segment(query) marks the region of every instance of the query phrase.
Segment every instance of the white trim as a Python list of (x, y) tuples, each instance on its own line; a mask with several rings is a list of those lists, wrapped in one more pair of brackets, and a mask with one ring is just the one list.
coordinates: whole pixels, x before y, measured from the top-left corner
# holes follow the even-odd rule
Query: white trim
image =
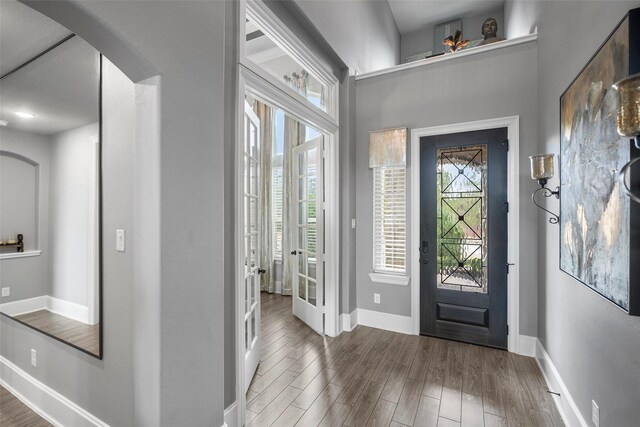
[(378, 283), (394, 285), (407, 286), (410, 281), (410, 277), (403, 275), (396, 275), (377, 273), (373, 272), (368, 274), (372, 282)]
[[(338, 79), (333, 75), (331, 66), (318, 58), (271, 10), (262, 0), (247, 0), (242, 2), (245, 6), (240, 8), (241, 14), (241, 35), (245, 35), (245, 17), (248, 16), (257, 23), (273, 42), (327, 88), (326, 100), (327, 104), (326, 114), (312, 104), (309, 100), (294, 92), (282, 82), (267, 73), (258, 73), (272, 84), (280, 83), (279, 87), (286, 93), (295, 97), (299, 96), (303, 103), (322, 114), (325, 114), (337, 123), (339, 107), (338, 90)], [(240, 58), (240, 63), (261, 69), (246, 57), (245, 43), (241, 41)]]
[(338, 129), (337, 122), (322, 112), (318, 110), (311, 108), (299, 99), (288, 94), (283, 91), (284, 85), (277, 82), (270, 82), (259, 67), (251, 64), (242, 64), (238, 67), (243, 73), (244, 77), (246, 93), (253, 97), (258, 98), (269, 104), (280, 106), (285, 109), (289, 115), (306, 125), (309, 125), (327, 133), (336, 133)]
[(420, 257), (420, 234), (415, 231), (420, 229), (420, 173), (419, 150), (420, 138), (424, 136), (439, 135), (479, 130), (507, 127), (509, 143), (508, 162), (508, 200), (509, 204), (508, 223), (508, 262), (516, 265), (511, 266), (507, 284), (508, 289), (507, 314), (507, 319), (510, 330), (508, 338), (508, 351), (513, 352), (518, 352), (519, 318), (519, 261), (520, 257), (519, 238), (520, 199), (519, 192), (519, 115), (500, 118), (414, 129), (411, 132), (411, 162), (409, 166), (411, 179), (411, 239), (408, 254), (410, 260), (412, 284), (411, 289), (411, 317), (413, 321), (412, 333), (417, 335), (420, 331), (420, 265), (418, 261)]
[(341, 328), (341, 332), (351, 332), (357, 325), (357, 308), (349, 314), (341, 314), (340, 317)]
[(0, 304), (0, 312), (4, 313), (12, 317), (40, 310), (47, 310), (51, 312), (85, 324), (89, 324), (89, 312), (88, 307), (46, 295), (32, 298), (9, 302)]
[(89, 321), (89, 311), (88, 307), (51, 296), (47, 296), (47, 308), (50, 312), (87, 324), (91, 324)]
[(99, 323), (99, 263), (100, 243), (99, 232), (100, 228), (99, 223), (99, 199), (100, 179), (99, 175), (100, 161), (100, 140), (98, 134), (90, 137), (89, 175), (88, 179), (89, 185), (89, 205), (88, 207), (89, 217), (87, 233), (87, 250), (86, 254), (87, 258), (87, 303), (87, 323), (93, 325)]
[(358, 75), (355, 78), (356, 81), (392, 73), (424, 66), (481, 53), (526, 43), (536, 41), (538, 37), (537, 33), (532, 34), (486, 45), (471, 48), (460, 51), (453, 54), (446, 54), (412, 62), (398, 65), (388, 68)]
[(532, 336), (522, 335), (518, 335), (517, 348), (516, 352), (517, 354), (529, 357), (536, 357), (536, 346), (537, 338)]
[(0, 304), (0, 312), (12, 317), (48, 308), (48, 296), (44, 295), (36, 297), (20, 300), (8, 302)]
[(412, 334), (413, 332), (412, 318), (408, 316), (397, 315), (381, 312), (362, 309), (357, 309), (356, 324), (395, 332), (407, 334)]
[(28, 374), (17, 366), (2, 356), (0, 356), (0, 383), (26, 405), (43, 418), (57, 427), (71, 426), (78, 427), (110, 427), (105, 423), (78, 405)]
[(553, 399), (564, 422), (567, 427), (587, 427), (589, 426), (580, 412), (574, 400), (548, 354), (539, 339), (536, 339), (536, 352), (535, 356), (536, 360), (550, 391), (560, 393), (560, 396), (552, 395)]
[(28, 251), (22, 252), (8, 253), (0, 254), (0, 260), (9, 259), (24, 258), (31, 257), (40, 256), (42, 252), (41, 250), (30, 250)]
[(224, 414), (224, 422), (223, 427), (240, 427), (239, 418), (239, 408), (237, 402), (235, 402), (225, 409)]
[[(338, 335), (340, 323), (338, 310), (339, 304), (339, 217), (340, 213), (339, 198), (339, 171), (338, 122), (339, 90), (338, 81), (327, 66), (322, 63), (262, 2), (250, 0), (252, 5), (247, 8), (247, 1), (239, 0), (238, 26), (241, 36), (245, 34), (246, 14), (251, 13), (253, 18), (260, 21), (281, 43), (286, 43), (285, 50), (299, 60), (305, 61), (311, 71), (328, 82), (327, 114), (315, 107), (307, 100), (288, 90), (284, 91), (284, 83), (266, 74), (245, 58), (245, 44), (241, 37), (239, 41), (239, 61), (236, 94), (236, 142), (235, 153), (236, 171), (234, 187), (236, 218), (242, 218), (243, 206), (243, 174), (244, 112), (243, 107), (245, 94), (249, 94), (285, 111), (306, 125), (312, 126), (326, 134), (325, 143), (325, 249), (325, 334), (332, 336)], [(238, 281), (244, 276), (242, 245), (244, 233), (242, 222), (237, 221), (234, 239), (236, 262), (236, 349), (237, 370), (236, 375), (236, 397), (239, 425), (243, 425), (245, 420), (246, 398), (244, 391), (244, 308), (243, 284)]]

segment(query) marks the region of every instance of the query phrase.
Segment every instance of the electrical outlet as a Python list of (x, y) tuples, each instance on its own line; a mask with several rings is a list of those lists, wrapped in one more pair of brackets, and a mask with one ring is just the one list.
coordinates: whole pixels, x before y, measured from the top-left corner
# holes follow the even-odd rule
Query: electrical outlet
[(378, 293), (374, 293), (374, 303), (379, 304), (380, 304), (380, 294)]
[(599, 407), (596, 402), (592, 399), (592, 421), (595, 427), (599, 427), (599, 417), (600, 419), (599, 412)]
[(37, 367), (37, 353), (35, 349), (31, 349), (31, 364), (33, 367)]
[(117, 229), (116, 232), (116, 250), (119, 252), (125, 252), (125, 230), (121, 229)]
[(10, 287), (3, 287), (1, 290), (1, 295), (2, 297), (6, 297), (10, 296)]

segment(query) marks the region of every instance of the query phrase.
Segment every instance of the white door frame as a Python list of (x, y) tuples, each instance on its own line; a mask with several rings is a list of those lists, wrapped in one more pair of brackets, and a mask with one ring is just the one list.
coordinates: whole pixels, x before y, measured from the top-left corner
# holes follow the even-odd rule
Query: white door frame
[(420, 137), (507, 127), (508, 131), (509, 146), (507, 172), (508, 180), (507, 184), (509, 209), (508, 216), (508, 240), (507, 261), (514, 264), (510, 269), (507, 282), (508, 297), (507, 302), (507, 321), (509, 326), (508, 345), (508, 351), (518, 353), (519, 319), (519, 261), (520, 257), (519, 240), (519, 115), (500, 118), (430, 127), (413, 129), (411, 133), (411, 162), (409, 167), (411, 175), (411, 227), (412, 233), (410, 255), (412, 260), (411, 265), (411, 316), (413, 324), (413, 331), (417, 336), (420, 332), (420, 265), (418, 261), (420, 257), (420, 235), (415, 231), (420, 229), (420, 152)]
[[(238, 68), (238, 79), (236, 101), (235, 181), (234, 186), (236, 218), (241, 218), (244, 213), (243, 198), (243, 170), (242, 145), (244, 141), (244, 96), (248, 94), (286, 112), (307, 125), (313, 126), (325, 134), (325, 239), (325, 335), (337, 336), (339, 332), (339, 314), (338, 310), (339, 284), (339, 165), (338, 128), (336, 124), (324, 120), (312, 110), (281, 92), (251, 70), (241, 65)], [(243, 283), (239, 280), (243, 277), (243, 223), (237, 220), (234, 233), (236, 306), (236, 397), (239, 425), (243, 425), (246, 411), (246, 397), (244, 393), (244, 336)]]

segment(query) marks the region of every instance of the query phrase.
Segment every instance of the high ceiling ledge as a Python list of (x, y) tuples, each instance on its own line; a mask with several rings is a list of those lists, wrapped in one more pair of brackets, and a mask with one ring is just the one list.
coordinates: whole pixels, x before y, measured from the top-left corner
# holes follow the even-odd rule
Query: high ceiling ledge
[(482, 54), (489, 51), (505, 48), (517, 45), (536, 41), (538, 36), (536, 32), (532, 34), (494, 43), (488, 45), (475, 47), (467, 49), (451, 54), (446, 54), (433, 57), (399, 65), (388, 68), (357, 75), (354, 79), (361, 80), (393, 73), (410, 69), (427, 66), (436, 63), (453, 60), (464, 57), (477, 54)]

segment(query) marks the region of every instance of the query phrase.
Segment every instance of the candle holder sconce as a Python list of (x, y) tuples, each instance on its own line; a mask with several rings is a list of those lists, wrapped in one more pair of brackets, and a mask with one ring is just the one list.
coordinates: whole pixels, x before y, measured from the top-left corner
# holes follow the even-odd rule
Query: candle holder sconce
[[(618, 134), (625, 137), (632, 138), (636, 148), (640, 151), (640, 74), (636, 74), (619, 81), (612, 86), (616, 93), (617, 103), (617, 112), (616, 121)], [(636, 203), (640, 203), (640, 194), (635, 194), (627, 184), (627, 176), (630, 175), (632, 165), (640, 160), (639, 156), (632, 159), (622, 167), (619, 173), (618, 178), (622, 192), (628, 197)]]
[(530, 156), (531, 168), (531, 175), (532, 179), (537, 180), (540, 186), (541, 187), (533, 192), (531, 197), (532, 201), (536, 206), (550, 214), (551, 216), (548, 221), (552, 224), (559, 224), (559, 216), (544, 207), (537, 202), (536, 197), (540, 192), (546, 198), (554, 196), (558, 199), (560, 199), (560, 189), (558, 186), (554, 191), (546, 187), (548, 180), (554, 176), (554, 154), (542, 154), (540, 155)]

